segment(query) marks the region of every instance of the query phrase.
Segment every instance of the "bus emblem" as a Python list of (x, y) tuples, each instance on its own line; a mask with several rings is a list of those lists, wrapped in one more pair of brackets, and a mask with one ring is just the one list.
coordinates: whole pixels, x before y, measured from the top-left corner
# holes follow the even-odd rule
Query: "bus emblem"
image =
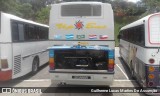
[(83, 28), (84, 25), (83, 25), (82, 21), (78, 20), (80, 21), (76, 22), (75, 26), (77, 30), (78, 28), (78, 30)]

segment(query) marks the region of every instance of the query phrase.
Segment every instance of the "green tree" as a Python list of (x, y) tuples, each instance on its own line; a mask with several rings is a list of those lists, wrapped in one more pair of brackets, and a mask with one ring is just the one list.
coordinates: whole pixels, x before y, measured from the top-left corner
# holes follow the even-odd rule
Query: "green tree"
[(52, 7), (48, 7), (48, 6), (44, 8), (43, 8), (37, 12), (36, 17), (36, 21), (40, 22), (41, 23), (48, 24), (49, 23), (49, 19), (50, 9)]
[(142, 5), (146, 8), (146, 12), (139, 17), (140, 18), (141, 18), (152, 13), (159, 12), (160, 10), (160, 0), (143, 0), (141, 1), (141, 5)]
[(28, 19), (33, 19), (34, 11), (32, 9), (32, 5), (28, 3), (23, 3), (19, 8), (20, 14), (21, 12), (21, 17)]
[(145, 5), (147, 9), (148, 12), (149, 10), (149, 13), (152, 13), (160, 11), (160, 0), (142, 0), (142, 1)]
[(20, 15), (20, 13), (18, 9), (19, 9), (19, 5), (17, 1), (18, 0), (0, 0), (0, 11), (13, 14), (16, 15)]
[(32, 9), (35, 13), (40, 10), (41, 10), (41, 8), (45, 7), (47, 3), (48, 0), (18, 0), (23, 4), (24, 3), (28, 3), (32, 5)]

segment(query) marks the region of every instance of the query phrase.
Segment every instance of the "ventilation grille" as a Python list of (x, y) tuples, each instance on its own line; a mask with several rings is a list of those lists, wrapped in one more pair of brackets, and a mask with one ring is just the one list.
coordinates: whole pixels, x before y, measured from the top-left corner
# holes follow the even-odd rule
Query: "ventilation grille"
[(21, 55), (16, 55), (18, 56), (14, 56), (14, 75), (19, 74), (17, 73), (21, 72)]

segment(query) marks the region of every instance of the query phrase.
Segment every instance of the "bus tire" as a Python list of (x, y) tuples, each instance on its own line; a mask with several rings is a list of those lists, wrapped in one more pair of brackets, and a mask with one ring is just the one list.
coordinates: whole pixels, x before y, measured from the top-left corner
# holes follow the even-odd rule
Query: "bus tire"
[(39, 61), (38, 57), (36, 57), (33, 59), (32, 66), (32, 74), (34, 74), (38, 71), (39, 67)]

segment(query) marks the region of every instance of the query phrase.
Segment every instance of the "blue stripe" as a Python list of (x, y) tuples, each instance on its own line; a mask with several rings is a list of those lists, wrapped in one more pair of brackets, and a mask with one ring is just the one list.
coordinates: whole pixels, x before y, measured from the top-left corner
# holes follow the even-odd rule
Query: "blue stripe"
[(49, 57), (54, 57), (54, 51), (53, 50), (49, 50)]
[(74, 35), (72, 34), (67, 34), (69, 35), (65, 35), (66, 39), (73, 39), (74, 37)]
[(114, 59), (114, 50), (109, 50), (108, 55), (109, 55), (109, 59)]
[[(80, 46), (81, 49), (85, 49), (83, 48), (88, 49), (101, 50), (110, 50), (110, 48), (102, 46), (87, 46), (83, 47), (85, 46)], [(57, 49), (61, 50), (62, 49), (77, 49), (75, 48), (79, 49), (79, 45), (78, 47), (74, 46), (52, 46), (54, 47), (50, 47), (49, 49), (53, 49), (53, 50)]]

